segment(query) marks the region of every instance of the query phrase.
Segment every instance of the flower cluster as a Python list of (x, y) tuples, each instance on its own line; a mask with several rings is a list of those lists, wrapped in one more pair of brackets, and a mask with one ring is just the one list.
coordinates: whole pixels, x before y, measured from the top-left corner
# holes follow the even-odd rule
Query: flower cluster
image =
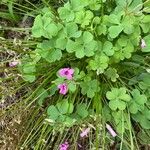
[[(72, 80), (74, 72), (74, 69), (70, 68), (63, 68), (61, 69), (60, 69), (58, 73), (60, 77), (63, 77), (67, 79), (68, 80)], [(65, 95), (68, 91), (68, 87), (66, 83), (63, 83), (58, 85), (59, 93), (63, 95)]]

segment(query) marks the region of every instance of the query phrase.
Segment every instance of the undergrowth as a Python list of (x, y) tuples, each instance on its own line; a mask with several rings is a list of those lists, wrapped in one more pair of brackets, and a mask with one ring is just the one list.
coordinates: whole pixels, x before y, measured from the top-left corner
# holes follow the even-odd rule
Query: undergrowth
[(64, 146), (71, 150), (82, 149), (80, 150), (118, 149), (122, 150), (149, 149), (150, 133), (150, 93), (149, 89), (150, 85), (150, 60), (149, 56), (150, 48), (150, 4), (149, 0), (145, 1), (139, 0), (91, 0), (51, 1), (45, 0), (33, 1), (1, 0), (0, 5), (1, 12), (0, 14), (1, 22), (0, 26), (1, 34), (1, 73), (1, 109), (0, 113), (1, 121), (1, 145), (2, 149), (24, 149), (47, 150), (55, 150), (60, 149)]

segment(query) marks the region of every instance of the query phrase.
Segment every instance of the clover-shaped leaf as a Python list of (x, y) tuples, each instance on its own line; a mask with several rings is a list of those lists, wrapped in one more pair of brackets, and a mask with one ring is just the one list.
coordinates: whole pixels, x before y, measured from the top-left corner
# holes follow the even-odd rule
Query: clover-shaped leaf
[(90, 33), (91, 32), (85, 31), (82, 36), (74, 41), (70, 40), (69, 40), (67, 44), (66, 49), (69, 53), (75, 52), (76, 57), (79, 58), (83, 58), (85, 56), (90, 57), (94, 55), (96, 53), (93, 53), (97, 50), (98, 46), (97, 48), (97, 42), (93, 39), (93, 35)]
[(68, 100), (62, 100), (62, 101), (56, 104), (56, 106), (52, 105), (48, 107), (47, 112), (48, 115), (50, 119), (52, 119), (53, 121), (57, 121), (61, 122), (59, 121), (64, 121), (67, 116), (68, 118), (67, 114), (68, 115), (72, 113), (74, 108), (73, 103), (69, 103)]
[(92, 98), (96, 95), (94, 94), (100, 90), (99, 86), (99, 82), (95, 79), (96, 80), (90, 80), (92, 79), (88, 80), (85, 80), (83, 83), (82, 81), (80, 85), (81, 87), (81, 93), (84, 95), (88, 94), (87, 95), (87, 97)]
[(68, 2), (63, 6), (65, 7), (61, 7), (58, 9), (59, 17), (64, 21), (69, 22), (74, 20), (75, 16), (75, 14), (71, 7), (70, 3)]
[(58, 118), (60, 114), (57, 108), (53, 105), (52, 105), (48, 107), (47, 112), (48, 115), (50, 119), (52, 119), (54, 121)]
[(42, 36), (46, 38), (50, 39), (54, 36), (56, 36), (59, 30), (59, 29), (58, 25), (54, 22), (52, 16), (50, 12), (46, 13), (43, 16), (39, 15), (35, 18), (34, 24), (32, 28), (32, 34), (33, 36), (39, 38), (37, 37), (42, 37)]
[(116, 60), (124, 60), (125, 58), (129, 59), (130, 58), (133, 51), (134, 51), (134, 47), (132, 43), (129, 41), (128, 41), (126, 46), (119, 46), (118, 44), (116, 48), (115, 46), (115, 52), (113, 56)]
[(108, 66), (109, 61), (109, 57), (104, 54), (100, 54), (102, 55), (96, 55), (93, 61), (92, 59), (89, 63), (89, 67), (93, 70), (97, 70), (98, 73), (103, 73), (104, 71)]
[(76, 13), (76, 16), (75, 21), (77, 24), (81, 24), (81, 27), (84, 28), (85, 28), (85, 26), (89, 25), (91, 21), (91, 19), (92, 19), (94, 15), (93, 14), (90, 10), (86, 11), (80, 11)]
[(112, 26), (108, 29), (109, 35), (111, 38), (115, 38), (122, 32), (123, 28), (121, 25), (117, 25), (119, 26)]
[(100, 9), (101, 5), (100, 1), (98, 0), (89, 0), (89, 6), (91, 10), (96, 10)]
[(56, 60), (60, 60), (62, 56), (62, 53), (60, 49), (56, 49), (54, 48), (55, 42), (52, 40), (48, 41), (44, 41), (41, 43), (37, 45), (37, 49), (35, 50), (39, 53), (37, 54), (40, 54), (42, 58), (43, 58), (47, 61), (51, 63), (51, 62), (55, 62)]
[(68, 100), (64, 100), (56, 104), (57, 109), (58, 109), (61, 114), (71, 114), (73, 111), (73, 104), (68, 102)]
[(69, 41), (69, 39), (74, 38), (79, 38), (81, 36), (82, 32), (80, 31), (78, 31), (78, 27), (76, 23), (70, 22), (72, 23), (67, 23), (63, 29), (59, 34), (59, 38), (57, 38), (56, 43), (56, 48), (58, 48), (62, 50), (63, 50), (65, 49), (67, 44)]
[(116, 82), (116, 79), (120, 76), (117, 74), (117, 70), (114, 68), (109, 68), (105, 71), (105, 75), (110, 79), (111, 79), (112, 82)]
[(107, 41), (106, 41), (103, 46), (103, 52), (108, 56), (112, 56), (114, 53), (113, 44), (111, 42)]
[(137, 123), (138, 121), (140, 125), (145, 129), (150, 129), (150, 111), (147, 107), (143, 107), (145, 108), (141, 111), (140, 111), (136, 114), (132, 115), (132, 117)]
[(106, 94), (107, 99), (111, 100), (109, 102), (109, 107), (113, 110), (118, 110), (116, 109), (123, 110), (126, 108), (127, 104), (127, 102), (129, 102), (131, 98), (130, 97), (126, 92), (126, 88), (122, 87), (121, 88), (117, 89), (119, 88), (112, 88), (110, 92), (109, 90)]
[(144, 104), (146, 103), (147, 99), (145, 95), (140, 94), (140, 91), (136, 89), (134, 89), (131, 94), (132, 94), (132, 98), (133, 97), (130, 102), (129, 105), (129, 109), (131, 113), (135, 114), (139, 111), (145, 110), (144, 109)]
[(82, 10), (84, 7), (88, 6), (89, 2), (89, 0), (70, 0), (71, 5), (73, 10), (76, 11)]

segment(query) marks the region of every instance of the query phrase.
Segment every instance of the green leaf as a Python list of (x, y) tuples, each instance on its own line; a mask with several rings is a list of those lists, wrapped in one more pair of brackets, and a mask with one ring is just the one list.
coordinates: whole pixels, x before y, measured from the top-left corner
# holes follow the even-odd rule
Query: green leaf
[(74, 82), (70, 82), (68, 85), (69, 91), (74, 92), (76, 91), (76, 84)]
[(104, 70), (108, 67), (109, 59), (105, 54), (101, 54), (103, 55), (96, 55), (94, 59), (95, 60), (90, 60), (89, 65), (89, 67), (93, 70), (97, 70), (99, 74), (104, 72)]
[(107, 31), (107, 29), (106, 25), (100, 24), (102, 25), (99, 25), (96, 29), (98, 35), (103, 35), (101, 34), (106, 35)]
[(123, 110), (125, 109), (127, 104), (125, 103), (129, 101), (130, 101), (131, 98), (130, 97), (127, 93), (126, 95), (126, 90), (123, 86), (122, 88), (112, 88), (110, 92), (109, 90), (106, 94), (107, 99), (108, 99), (110, 100), (109, 105), (109, 107), (113, 110), (118, 110), (116, 109)]
[(68, 100), (64, 100), (56, 104), (56, 106), (61, 114), (67, 114), (68, 112), (69, 105)]
[(52, 36), (56, 36), (58, 32), (58, 28), (56, 24), (55, 23), (52, 23), (48, 24), (48, 25), (44, 27), (44, 36), (48, 38), (52, 38)]
[(41, 37), (42, 36), (44, 31), (43, 30), (43, 26), (42, 17), (43, 16), (40, 15), (36, 16), (36, 17), (34, 21), (34, 24), (32, 28), (32, 35), (37, 38)]
[(108, 21), (113, 24), (118, 24), (119, 26), (120, 22), (120, 17), (116, 16), (118, 15), (112, 14), (111, 15), (110, 14), (108, 18), (109, 20)]
[(25, 74), (24, 73), (23, 78), (25, 81), (29, 81), (31, 83), (35, 81), (36, 77), (34, 74)]
[(28, 74), (30, 74), (36, 72), (35, 63), (29, 62), (23, 65), (23, 73)]
[(113, 44), (111, 42), (107, 41), (106, 41), (103, 46), (103, 52), (108, 56), (112, 56), (114, 53)]
[(139, 123), (142, 127), (144, 129), (148, 129), (146, 130), (150, 129), (150, 110), (149, 109), (145, 107), (143, 110), (143, 111), (140, 112), (140, 110), (137, 114), (133, 115), (132, 116), (133, 118), (136, 122), (140, 122)]
[(84, 43), (88, 43), (92, 41), (93, 40), (93, 36), (90, 32), (86, 31), (83, 33), (83, 39)]
[(64, 50), (66, 47), (67, 43), (67, 39), (65, 38), (58, 38), (56, 41), (56, 48), (58, 48), (62, 50)]
[(109, 35), (111, 38), (115, 38), (122, 32), (123, 28), (121, 25), (117, 25), (119, 26), (112, 26), (108, 29)]
[(97, 92), (99, 92), (100, 88), (99, 86), (99, 82), (95, 79), (93, 80), (81, 82), (80, 87), (81, 85), (81, 92), (83, 95), (87, 95), (87, 97), (92, 98), (94, 97)]
[(77, 107), (76, 113), (81, 117), (84, 119), (85, 118), (88, 116), (88, 113), (86, 104), (78, 104)]
[(68, 100), (64, 100), (56, 104), (56, 106), (61, 114), (65, 114), (69, 113), (69, 114), (73, 112), (73, 104), (72, 103), (68, 103)]
[(51, 41), (43, 41), (43, 43), (38, 44), (36, 51), (39, 53), (37, 54), (40, 54), (42, 58), (43, 58), (47, 61), (51, 63), (51, 62), (55, 62), (56, 60), (60, 60), (62, 56), (62, 53), (60, 49), (56, 49), (52, 47), (54, 47), (54, 43)]
[(82, 32), (80, 31), (78, 31), (78, 27), (76, 23), (72, 22), (70, 23), (68, 23), (65, 28), (66, 29), (67, 37), (71, 38), (72, 37), (76, 38), (80, 37)]
[(71, 11), (71, 7), (69, 3), (69, 2), (65, 4), (64, 7), (61, 7), (58, 9), (59, 17), (63, 20), (67, 22), (73, 21), (75, 17), (75, 15), (73, 11), (72, 9)]
[[(85, 56), (90, 57), (94, 55), (95, 54), (94, 52), (98, 49), (98, 45), (96, 41), (94, 40), (93, 39), (93, 35), (89, 32), (84, 32), (82, 36), (79, 38), (75, 40), (75, 42), (71, 40), (68, 41), (66, 48), (67, 52), (71, 53), (74, 52), (75, 52), (75, 56), (78, 58), (83, 58)], [(90, 36), (88, 37), (85, 36)]]
[(146, 103), (147, 99), (145, 95), (141, 95), (139, 90), (135, 89), (134, 89), (131, 94), (132, 94), (133, 98), (131, 100), (129, 104), (129, 109), (131, 113), (135, 114), (139, 111), (143, 111), (144, 109), (144, 104)]
[(76, 11), (76, 16), (75, 21), (77, 24), (81, 24), (81, 27), (84, 28), (85, 28), (85, 26), (89, 25), (91, 21), (91, 19), (92, 19), (94, 15), (93, 14), (90, 10), (86, 11), (82, 11), (84, 10), (77, 12)]
[(117, 70), (114, 68), (108, 68), (105, 73), (106, 76), (110, 79), (111, 79), (112, 82), (116, 82), (116, 81), (119, 76), (117, 73)]
[(49, 106), (47, 110), (47, 115), (48, 113), (49, 118), (55, 121), (57, 120), (60, 114), (56, 107), (54, 105), (50, 105), (52, 106)]
[(89, 0), (89, 6), (91, 10), (99, 10), (101, 6), (101, 4), (99, 0)]
[(72, 8), (74, 11), (78, 11), (81, 10), (89, 4), (89, 1), (87, 0), (77, 0), (79, 1), (75, 0), (71, 0), (71, 4)]

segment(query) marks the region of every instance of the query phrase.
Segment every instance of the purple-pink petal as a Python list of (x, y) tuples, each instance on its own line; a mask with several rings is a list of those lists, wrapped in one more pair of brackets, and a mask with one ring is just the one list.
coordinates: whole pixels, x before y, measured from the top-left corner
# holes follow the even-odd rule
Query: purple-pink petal
[(106, 124), (106, 127), (110, 134), (114, 137), (118, 136), (117, 135), (115, 131), (113, 129), (109, 124)]
[(68, 142), (64, 142), (66, 143), (61, 144), (60, 143), (59, 150), (68, 150), (69, 145)]
[(64, 68), (60, 69), (58, 73), (59, 73), (59, 76), (64, 77), (69, 80), (71, 80), (73, 78), (74, 70), (75, 69), (67, 68)]
[(85, 131), (84, 129), (80, 135), (80, 137), (85, 137), (86, 136), (87, 138), (89, 131), (90, 133), (90, 128), (86, 128)]
[(9, 62), (9, 67), (13, 67), (17, 66), (20, 62), (17, 60), (15, 61)]
[(59, 84), (58, 87), (60, 95), (61, 94), (66, 95), (66, 94), (68, 91), (68, 87), (66, 83), (62, 83), (64, 84)]

